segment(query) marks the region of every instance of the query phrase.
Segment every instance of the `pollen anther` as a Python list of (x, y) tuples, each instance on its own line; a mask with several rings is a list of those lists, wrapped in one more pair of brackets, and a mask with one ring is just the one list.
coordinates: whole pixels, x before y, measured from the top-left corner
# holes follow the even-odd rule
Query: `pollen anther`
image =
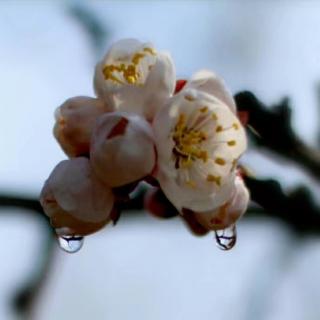
[(236, 145), (236, 141), (234, 140), (230, 140), (227, 142), (228, 146), (235, 146)]
[(221, 184), (221, 176), (217, 176), (210, 174), (208, 174), (207, 179), (208, 182), (212, 182), (216, 183), (219, 187)]
[[(126, 84), (135, 85), (141, 85), (138, 80), (141, 76), (137, 69), (142, 59), (144, 59), (148, 54), (152, 55), (156, 55), (156, 52), (151, 48), (144, 48), (142, 52), (137, 52), (132, 56), (131, 63), (128, 64), (122, 63), (119, 65), (109, 64), (105, 65), (102, 71), (104, 76), (105, 80), (110, 80), (114, 82), (122, 85)], [(122, 74), (123, 80), (116, 75), (115, 73)], [(150, 66), (152, 69), (152, 65), (148, 65), (148, 70), (150, 70)]]
[(226, 163), (225, 159), (221, 158), (222, 157), (218, 157), (215, 159), (215, 163), (222, 166), (226, 164)]

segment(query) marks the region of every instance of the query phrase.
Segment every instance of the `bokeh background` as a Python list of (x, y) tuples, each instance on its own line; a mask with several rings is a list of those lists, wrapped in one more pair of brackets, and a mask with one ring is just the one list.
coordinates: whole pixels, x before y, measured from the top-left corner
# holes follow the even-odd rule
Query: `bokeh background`
[[(52, 136), (53, 116), (54, 109), (69, 97), (80, 95), (93, 95), (92, 82), (94, 65), (112, 42), (125, 37), (131, 37), (153, 42), (157, 48), (170, 51), (175, 61), (178, 77), (184, 78), (201, 68), (211, 68), (223, 77), (233, 93), (246, 89), (252, 91), (267, 104), (271, 104), (286, 96), (290, 97), (293, 109), (293, 126), (306, 143), (316, 148), (319, 146), (319, 103), (316, 90), (320, 79), (320, 1), (312, 1), (89, 1), (21, 1), (0, 1), (0, 106), (1, 114), (0, 137), (0, 193), (37, 197), (44, 181), (55, 165), (65, 157)], [(243, 218), (238, 226), (239, 239), (236, 247), (228, 253), (217, 250), (212, 234), (202, 238), (192, 236), (179, 219), (162, 221), (140, 212), (123, 217), (115, 228), (109, 226), (103, 231), (87, 238), (81, 251), (72, 256), (56, 249), (38, 298), (34, 304), (32, 318), (37, 320), (92, 319), (142, 320), (177, 319), (316, 320), (320, 319), (320, 241), (316, 235), (296, 236), (286, 224), (267, 217)], [(0, 213), (0, 320), (17, 319), (17, 314), (12, 306), (12, 297), (36, 273), (46, 253), (44, 229), (37, 216), (20, 209), (1, 208)], [(279, 180), (286, 191), (300, 183), (304, 183), (313, 191), (314, 201), (319, 202), (319, 184), (292, 164), (270, 154), (251, 148), (241, 163), (252, 169), (258, 177), (271, 177)]]

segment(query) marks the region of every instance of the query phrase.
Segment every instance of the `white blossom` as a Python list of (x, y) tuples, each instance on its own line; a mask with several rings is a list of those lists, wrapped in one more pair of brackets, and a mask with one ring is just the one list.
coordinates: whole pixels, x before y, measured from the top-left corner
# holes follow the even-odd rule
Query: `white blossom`
[(212, 210), (222, 205), (229, 199), (235, 188), (235, 178), (237, 161), (246, 148), (246, 137), (244, 129), (236, 116), (224, 102), (214, 96), (196, 89), (186, 88), (172, 98), (160, 111), (156, 117), (153, 124), (158, 156), (158, 161), (156, 175), (161, 187), (168, 198), (176, 207), (180, 211), (185, 208), (199, 212)]
[(96, 67), (94, 81), (94, 85), (97, 96), (103, 99), (117, 110), (136, 113), (143, 116), (148, 120), (152, 120), (155, 114), (173, 93), (175, 86), (175, 69), (171, 57), (166, 53), (156, 51), (152, 44), (148, 43), (143, 43), (134, 39), (125, 39), (115, 43), (110, 49), (102, 60)]

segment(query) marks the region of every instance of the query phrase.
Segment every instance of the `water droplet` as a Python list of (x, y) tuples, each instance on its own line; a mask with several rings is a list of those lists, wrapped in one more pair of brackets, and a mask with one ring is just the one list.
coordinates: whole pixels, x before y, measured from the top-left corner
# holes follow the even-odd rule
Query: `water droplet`
[(79, 251), (82, 247), (84, 242), (84, 237), (78, 236), (59, 236), (58, 239), (59, 245), (61, 249), (68, 253), (75, 253)]
[(224, 250), (229, 250), (233, 248), (235, 246), (237, 238), (236, 227), (235, 225), (232, 226), (223, 230), (219, 230), (215, 231), (215, 233), (216, 243), (219, 249)]

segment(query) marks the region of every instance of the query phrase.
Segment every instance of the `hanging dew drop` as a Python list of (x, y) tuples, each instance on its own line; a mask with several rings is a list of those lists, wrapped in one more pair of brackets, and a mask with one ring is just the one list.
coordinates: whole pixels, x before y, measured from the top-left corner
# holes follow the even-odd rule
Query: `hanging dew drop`
[(62, 250), (68, 253), (75, 253), (79, 251), (82, 247), (84, 242), (84, 237), (78, 236), (59, 236), (58, 239), (59, 245)]
[(216, 243), (219, 249), (226, 251), (231, 249), (235, 246), (237, 238), (236, 227), (235, 225), (232, 226), (223, 230), (219, 230), (215, 231), (215, 235)]

